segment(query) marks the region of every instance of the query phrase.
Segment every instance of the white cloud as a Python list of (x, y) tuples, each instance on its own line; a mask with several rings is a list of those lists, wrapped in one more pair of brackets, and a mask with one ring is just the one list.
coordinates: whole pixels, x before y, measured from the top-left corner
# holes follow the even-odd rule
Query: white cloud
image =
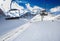
[(34, 6), (33, 9), (37, 9), (44, 10), (44, 9), (38, 6)]
[(28, 3), (26, 1), (16, 0), (17, 3)]
[(51, 12), (60, 12), (60, 6), (56, 6), (58, 7), (51, 8), (50, 11)]

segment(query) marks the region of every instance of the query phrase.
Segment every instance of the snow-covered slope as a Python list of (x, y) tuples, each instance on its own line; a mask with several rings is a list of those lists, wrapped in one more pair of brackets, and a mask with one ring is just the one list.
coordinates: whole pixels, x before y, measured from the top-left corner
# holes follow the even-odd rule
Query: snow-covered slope
[(21, 19), (9, 20), (5, 20), (5, 17), (1, 17), (0, 15), (0, 36), (1, 36), (7, 33), (12, 30), (17, 28), (22, 25), (28, 22), (28, 19), (24, 18), (26, 19)]
[(23, 32), (23, 33), (19, 35), (13, 40), (11, 41), (60, 41), (60, 22), (55, 22), (57, 21), (53, 22), (49, 21), (46, 21), (42, 22), (37, 22), (31, 23), (31, 24), (28, 29)]
[(12, 30), (16, 29), (17, 28), (18, 28), (23, 25), (29, 21), (31, 20), (29, 19), (31, 19), (35, 16), (29, 17), (28, 17), (17, 19), (9, 20), (5, 20), (5, 16), (0, 16), (0, 37), (4, 35)]
[(53, 20), (60, 21), (60, 14), (59, 14), (55, 16), (54, 15)]
[[(53, 17), (55, 17), (51, 14), (49, 12), (47, 16), (44, 16), (43, 21), (49, 21), (53, 20)], [(41, 21), (41, 15), (39, 14), (35, 16), (32, 21), (34, 22), (39, 21)]]
[(24, 7), (23, 7), (19, 5), (15, 2), (13, 2), (11, 6), (11, 9), (16, 9), (20, 10), (20, 14), (23, 14), (24, 12)]
[(0, 0), (0, 7), (4, 12), (8, 12), (6, 11), (10, 10), (10, 4), (12, 0)]
[[(36, 15), (34, 18), (31, 19), (29, 22), (21, 26), (21, 29), (19, 25), (19, 28), (15, 29), (8, 33), (8, 35), (4, 35), (5, 37), (2, 36), (2, 38), (0, 40), (2, 39), (2, 41), (4, 40), (4, 41), (6, 40), (6, 41), (17, 41), (18, 40), (18, 41), (40, 41), (41, 39), (42, 41), (50, 41), (50, 40), (53, 41), (54, 39), (55, 41), (59, 41), (59, 37), (58, 37), (60, 33), (59, 33), (59, 30), (60, 28), (59, 28), (60, 27), (60, 21), (58, 21), (56, 22), (55, 20), (53, 23), (52, 21), (49, 21), (49, 19), (47, 18), (46, 19), (48, 19), (48, 21), (42, 21), (41, 23), (39, 19), (41, 16), (40, 15)], [(38, 20), (38, 21), (35, 21), (35, 20)], [(47, 17), (49, 17), (48, 15)], [(15, 25), (15, 22), (14, 22)], [(50, 16), (52, 18), (51, 16)], [(37, 27), (39, 27), (37, 28)], [(38, 31), (36, 32), (36, 31)], [(28, 33), (28, 32), (30, 32)], [(37, 33), (37, 32), (39, 32)], [(13, 33), (12, 32), (13, 32)], [(11, 33), (12, 33), (12, 34)], [(12, 36), (13, 35), (13, 36)]]

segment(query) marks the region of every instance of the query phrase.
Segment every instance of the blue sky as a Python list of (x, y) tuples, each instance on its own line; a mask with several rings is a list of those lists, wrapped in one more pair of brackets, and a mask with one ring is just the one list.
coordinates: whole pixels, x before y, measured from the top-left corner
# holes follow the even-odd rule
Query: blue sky
[[(60, 6), (60, 0), (20, 0), (18, 1), (22, 1), (26, 3), (30, 3), (32, 7), (33, 6), (35, 5), (48, 9), (58, 6)], [(23, 4), (19, 3), (21, 4), (19, 5), (25, 5)]]
[[(26, 8), (26, 5), (25, 4), (29, 3), (32, 8), (33, 6), (38, 6), (41, 7), (47, 10), (45, 10), (54, 14), (60, 14), (60, 0), (18, 0), (18, 1), (21, 1), (18, 3), (17, 0), (15, 0), (16, 2), (21, 6), (23, 6), (24, 8)], [(22, 2), (21, 2), (22, 1)], [(56, 13), (55, 13), (56, 12)]]

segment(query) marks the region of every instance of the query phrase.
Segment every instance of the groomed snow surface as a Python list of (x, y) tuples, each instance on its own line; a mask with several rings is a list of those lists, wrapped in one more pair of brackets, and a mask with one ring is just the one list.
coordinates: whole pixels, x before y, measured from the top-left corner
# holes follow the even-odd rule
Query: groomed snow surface
[(13, 41), (60, 41), (60, 22), (58, 21), (53, 21), (55, 22), (49, 21), (45, 21), (41, 22), (42, 21), (38, 22), (35, 22), (31, 23), (31, 24), (28, 29), (21, 34), (16, 37)]
[[(22, 27), (20, 24), (18, 24), (18, 23), (21, 23), (19, 18), (19, 21), (18, 20), (15, 20), (12, 22), (12, 20), (9, 20), (10, 22), (14, 23), (13, 25), (16, 27), (17, 27), (16, 25), (18, 24), (19, 25), (19, 28), (15, 30), (11, 31), (14, 32), (9, 34), (8, 36), (5, 36), (5, 37), (0, 38), (4, 41), (60, 41), (60, 21), (52, 21), (52, 20), (48, 20), (48, 21), (41, 21), (41, 20), (39, 20), (40, 18), (37, 19), (37, 17), (38, 15), (37, 15), (28, 22), (26, 22), (26, 24), (23, 25)], [(3, 28), (3, 31), (6, 30), (6, 28)], [(16, 21), (17, 24), (15, 25), (15, 21)], [(12, 28), (10, 30), (15, 27), (12, 26)], [(8, 19), (7, 22), (9, 24)], [(20, 29), (20, 26), (21, 26), (21, 29)], [(12, 25), (11, 23), (10, 25)], [(7, 27), (8, 28), (9, 26)], [(2, 20), (1, 21), (2, 22)], [(4, 24), (5, 25), (5, 23)], [(37, 20), (37, 21), (36, 21)], [(24, 22), (24, 21), (23, 21)], [(18, 23), (17, 23), (18, 22)], [(7, 26), (7, 25), (6, 25)], [(8, 31), (8, 30), (7, 31)], [(1, 32), (2, 33), (2, 32)], [(12, 36), (13, 35), (13, 36)]]
[(1, 36), (14, 29), (15, 29), (28, 22), (32, 17), (29, 19), (28, 18), (30, 17), (26, 18), (15, 19), (9, 20), (5, 20), (5, 17), (4, 16), (0, 16), (0, 36)]

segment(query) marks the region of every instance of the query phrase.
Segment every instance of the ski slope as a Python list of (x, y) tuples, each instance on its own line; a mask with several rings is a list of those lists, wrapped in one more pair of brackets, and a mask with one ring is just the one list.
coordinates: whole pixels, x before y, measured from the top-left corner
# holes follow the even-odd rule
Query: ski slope
[[(54, 21), (52, 22), (51, 20), (45, 21), (47, 20), (43, 21), (39, 20), (40, 19), (41, 18), (37, 19), (38, 17), (38, 15), (34, 16), (36, 17), (33, 17), (30, 21), (23, 25), (18, 27), (18, 28), (11, 31), (1, 37), (0, 38), (1, 41), (56, 41), (60, 41), (59, 37), (60, 39), (60, 21)], [(34, 21), (37, 20), (39, 21)], [(3, 40), (1, 40), (1, 39), (2, 39)]]
[(27, 21), (23, 19), (11, 20), (4, 20), (0, 19), (0, 36), (1, 36), (12, 30), (17, 28), (27, 22)]
[[(31, 23), (28, 28), (28, 29), (23, 32), (23, 33), (19, 35), (13, 40), (11, 41), (60, 41), (60, 21), (58, 21), (54, 20), (54, 18), (58, 18), (59, 15), (58, 15), (53, 18), (52, 16), (52, 18), (54, 21), (55, 22), (51, 22), (53, 21), (48, 19), (48, 20), (41, 21), (39, 17), (38, 16), (37, 14), (31, 21)], [(45, 19), (47, 17), (46, 15)], [(37, 21), (36, 22), (36, 20), (37, 20)]]
[[(49, 13), (48, 14), (47, 16), (44, 16), (43, 21), (60, 21), (60, 14), (56, 15), (53, 15)], [(36, 15), (33, 19), (32, 21), (31, 19), (32, 22), (41, 21), (41, 17), (39, 13), (38, 15)]]
[(46, 21), (42, 21), (44, 22), (35, 22), (31, 23), (31, 24), (28, 28), (28, 29), (23, 32), (23, 33), (19, 35), (13, 40), (11, 41), (60, 41), (60, 21), (58, 22), (54, 21), (56, 22)]
[[(0, 16), (0, 41), (60, 41), (59, 37), (60, 39), (60, 20), (59, 21), (55, 21), (59, 19), (60, 19), (60, 16), (60, 15), (52, 16), (53, 15), (44, 16), (43, 21), (41, 21), (41, 16), (39, 14), (37, 15), (36, 16), (32, 18), (32, 17), (21, 18), (16, 20), (5, 20), (5, 17)], [(30, 7), (30, 4), (26, 4), (27, 9), (25, 11), (25, 8), (21, 6), (20, 6), (19, 6), (16, 2), (12, 3), (12, 9), (19, 9), (20, 10), (20, 14), (22, 14), (28, 12), (28, 10), (35, 13), (39, 10), (33, 10), (36, 9), (41, 9), (42, 11), (42, 8), (36, 6), (32, 7)], [(7, 0), (5, 1), (1, 0), (0, 2), (1, 3), (0, 6), (1, 6), (0, 9), (1, 9), (5, 12), (4, 13), (8, 12), (10, 10), (10, 6), (11, 0)], [(51, 21), (54, 20), (53, 22)], [(8, 3), (8, 4), (7, 5), (7, 3)], [(5, 7), (5, 5), (6, 5), (6, 6)], [(22, 11), (22, 9), (23, 9), (23, 10)], [(7, 14), (5, 14), (5, 15), (6, 15)]]
[(15, 19), (9, 20), (5, 20), (5, 17), (4, 16), (0, 16), (0, 36), (2, 36), (7, 33), (10, 32), (10, 31), (15, 29), (23, 25), (29, 21), (30, 21), (30, 20), (33, 16), (30, 18), (31, 17), (25, 18)]
[[(17, 21), (14, 21), (12, 20), (10, 21), (11, 22), (13, 21), (14, 22), (14, 24), (11, 23), (10, 25), (9, 24), (6, 24), (5, 26), (9, 25), (9, 26), (2, 29), (3, 32), (0, 31), (1, 33), (5, 33), (5, 34), (0, 37), (0, 41), (10, 41), (13, 40), (13, 38), (17, 37), (21, 33), (26, 30), (27, 27), (31, 24), (28, 22), (29, 20), (27, 22), (25, 20), (27, 19), (24, 19), (24, 20), (20, 21), (22, 19), (18, 20), (18, 22)], [(27, 23), (24, 23), (24, 21)], [(16, 25), (15, 22), (17, 23)], [(22, 24), (21, 26), (20, 24)], [(8, 31), (7, 33), (6, 31)], [(12, 27), (15, 26), (15, 27)], [(20, 22), (20, 24), (19, 23)], [(28, 24), (28, 26), (27, 25)], [(12, 28), (10, 29), (10, 28)], [(15, 28), (13, 29), (13, 28)], [(9, 31), (9, 30), (11, 30)], [(8, 23), (9, 23), (9, 22)], [(4, 26), (4, 25), (3, 25)], [(19, 25), (19, 26), (18, 25)], [(10, 27), (11, 26), (11, 27)], [(17, 26), (17, 27), (16, 26)], [(10, 27), (10, 28), (9, 27)], [(16, 28), (15, 27), (16, 27)], [(7, 29), (6, 28), (7, 28)], [(8, 30), (9, 29), (9, 30)], [(6, 31), (5, 31), (6, 30)], [(6, 33), (5, 32), (6, 32)]]

